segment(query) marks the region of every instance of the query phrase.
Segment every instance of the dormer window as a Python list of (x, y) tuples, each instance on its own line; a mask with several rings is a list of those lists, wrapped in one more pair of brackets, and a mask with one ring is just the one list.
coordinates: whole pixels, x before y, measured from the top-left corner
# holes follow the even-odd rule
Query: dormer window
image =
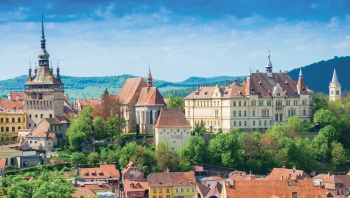
[(130, 185), (131, 188), (134, 188), (134, 184), (132, 182)]
[(260, 87), (262, 84), (262, 82), (260, 80), (259, 83)]
[(137, 188), (140, 188), (140, 184), (138, 182), (136, 185)]

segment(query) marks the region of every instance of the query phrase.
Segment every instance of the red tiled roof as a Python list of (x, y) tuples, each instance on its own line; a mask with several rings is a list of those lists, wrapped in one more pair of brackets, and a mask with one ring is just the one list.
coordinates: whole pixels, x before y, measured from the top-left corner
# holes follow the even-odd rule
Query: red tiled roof
[(6, 98), (2, 98), (4, 99), (0, 99), (0, 108), (1, 108), (7, 111), (17, 111), (21, 110), (25, 111), (26, 109), (24, 104), (23, 101), (17, 100), (18, 101), (14, 100), (10, 100)]
[(113, 164), (104, 164), (97, 168), (81, 168), (81, 178), (118, 178), (120, 177), (119, 170), (117, 170)]
[(164, 101), (162, 96), (159, 91), (156, 87), (145, 87), (141, 89), (140, 95), (137, 102), (135, 106), (164, 106), (166, 105)]
[[(40, 126), (40, 124), (37, 128), (33, 129), (33, 130), (28, 136), (28, 138), (44, 138), (46, 137), (46, 133), (48, 133), (50, 128), (49, 126)], [(49, 133), (48, 138), (53, 139), (55, 137), (55, 133)]]
[(249, 197), (260, 198), (279, 197), (277, 198), (288, 197), (292, 197), (293, 192), (297, 193), (297, 197), (310, 198), (314, 198), (318, 196), (325, 197), (327, 192), (326, 189), (314, 186), (313, 180), (294, 180), (289, 183), (285, 180), (239, 180), (234, 182), (233, 186), (226, 187), (226, 193), (228, 198), (244, 198)]
[(296, 170), (284, 168), (273, 168), (273, 169), (266, 179), (271, 180), (285, 180), (291, 176), (290, 180), (291, 179), (295, 180), (306, 179), (311, 179), (311, 177), (306, 173), (302, 170)]
[[(298, 84), (286, 73), (273, 73), (272, 78), (269, 78), (266, 73), (253, 73), (252, 76), (247, 78), (244, 82), (240, 83), (235, 83), (221, 87), (218, 85), (214, 87), (198, 87), (195, 91), (188, 95), (185, 99), (193, 99), (191, 98), (203, 99), (212, 98), (214, 93), (214, 89), (219, 89), (222, 98), (228, 98), (245, 97), (249, 95), (257, 95), (264, 98), (271, 98), (275, 87), (278, 83), (280, 85), (284, 93), (284, 97), (298, 97)], [(300, 92), (300, 94), (311, 94), (313, 90), (307, 89), (307, 88), (302, 78), (301, 80), (300, 78), (299, 87), (305, 88), (305, 93)]]
[(80, 104), (81, 108), (82, 109), (83, 109), (87, 106), (91, 106), (94, 107), (100, 104), (100, 99), (77, 99)]
[(0, 168), (5, 168), (6, 163), (6, 159), (0, 159)]
[(149, 187), (153, 187), (172, 186), (195, 186), (196, 182), (196, 179), (193, 171), (189, 172), (169, 172), (157, 173), (153, 173), (149, 174), (147, 178)]
[(77, 188), (76, 192), (75, 192), (71, 195), (74, 197), (80, 197), (78, 198), (83, 197), (92, 196), (92, 197), (97, 195), (91, 190), (87, 187), (77, 187), (76, 190)]
[(16, 101), (17, 100), (17, 96), (19, 101), (20, 99), (22, 102), (25, 98), (25, 93), (23, 92), (10, 92), (9, 95), (12, 101)]
[(147, 86), (146, 82), (141, 78), (128, 78), (120, 91), (118, 95), (119, 101), (120, 99), (121, 104), (136, 104), (138, 98), (140, 94), (142, 88)]
[(159, 117), (155, 125), (156, 129), (158, 127), (191, 127), (184, 114), (180, 108), (162, 108), (160, 112)]
[(135, 191), (144, 191), (148, 189), (148, 184), (147, 180), (126, 180), (125, 179), (124, 184), (125, 191), (130, 191), (128, 192)]

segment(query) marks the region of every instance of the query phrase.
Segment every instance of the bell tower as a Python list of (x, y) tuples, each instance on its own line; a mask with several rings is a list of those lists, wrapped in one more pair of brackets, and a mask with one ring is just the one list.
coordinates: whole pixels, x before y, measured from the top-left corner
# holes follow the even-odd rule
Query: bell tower
[(337, 73), (336, 75), (336, 70), (334, 67), (334, 70), (332, 80), (330, 83), (329, 88), (329, 100), (332, 101), (336, 101), (341, 100), (341, 85), (338, 80)]
[(63, 116), (64, 102), (64, 85), (61, 80), (59, 73), (59, 67), (57, 70), (57, 74), (58, 75), (54, 76), (52, 70), (49, 65), (49, 59), (50, 55), (46, 50), (46, 42), (44, 33), (44, 29), (43, 16), (42, 17), (42, 27), (41, 44), (41, 48), (38, 57), (38, 68), (35, 68), (33, 77), (32, 75), (32, 71), (30, 66), (28, 78), (24, 86), (25, 99), (24, 102), (27, 112), (27, 128), (30, 129), (37, 127), (41, 120), (45, 118), (50, 118), (59, 117)]

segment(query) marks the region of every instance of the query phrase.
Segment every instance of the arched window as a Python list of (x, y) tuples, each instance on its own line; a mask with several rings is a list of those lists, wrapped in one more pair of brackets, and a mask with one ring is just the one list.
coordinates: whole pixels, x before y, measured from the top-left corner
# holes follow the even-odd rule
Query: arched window
[(280, 114), (280, 121), (283, 121), (283, 114)]
[(12, 118), (12, 122), (15, 122), (15, 118)]
[(18, 122), (21, 122), (21, 118), (18, 118)]

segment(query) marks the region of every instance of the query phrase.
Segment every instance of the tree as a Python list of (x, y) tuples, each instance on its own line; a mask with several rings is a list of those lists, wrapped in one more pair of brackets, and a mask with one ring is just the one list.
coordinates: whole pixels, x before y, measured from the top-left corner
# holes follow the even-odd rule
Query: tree
[(70, 159), (72, 166), (76, 166), (75, 167), (79, 165), (83, 165), (87, 164), (87, 160), (85, 154), (81, 152), (75, 152), (74, 154), (73, 152), (70, 158)]
[(316, 93), (315, 93), (313, 97), (313, 105), (314, 103), (313, 107), (315, 111), (317, 111), (321, 109), (327, 109), (328, 105), (328, 96), (320, 92)]
[(131, 158), (136, 165), (141, 168), (145, 175), (147, 175), (152, 172), (152, 167), (155, 163), (155, 153), (146, 147), (147, 146), (138, 145), (134, 151), (134, 153), (132, 157)]
[(169, 94), (167, 95), (168, 101), (166, 105), (169, 108), (179, 108), (181, 109), (183, 113), (185, 113), (184, 108), (184, 103), (182, 98), (177, 96), (173, 96), (172, 94)]
[(197, 132), (197, 135), (203, 135), (206, 131), (205, 125), (204, 124), (202, 120), (200, 123), (196, 123), (194, 128), (193, 133), (196, 134)]
[(343, 169), (346, 162), (346, 152), (342, 144), (338, 142), (334, 141), (331, 144), (331, 157), (332, 155), (331, 163), (336, 167), (343, 167)]
[(96, 140), (100, 140), (101, 138), (106, 137), (106, 133), (104, 120), (101, 117), (97, 116), (98, 117), (94, 117), (92, 123), (93, 123), (94, 135), (94, 136)]
[(178, 153), (180, 157), (180, 158), (187, 157), (191, 165), (192, 164), (199, 164), (203, 163), (206, 157), (207, 151), (206, 146), (207, 148), (207, 145), (205, 141), (202, 137), (198, 136), (191, 136), (188, 141), (187, 140), (186, 146), (184, 149), (180, 149)]
[(320, 158), (321, 158), (324, 160), (328, 158), (331, 146), (331, 142), (336, 141), (339, 139), (339, 134), (333, 126), (329, 125), (320, 130), (317, 136), (316, 135), (312, 141), (313, 145), (317, 152)]
[(239, 160), (239, 156), (237, 151), (239, 150), (239, 144), (237, 138), (232, 134), (218, 134), (215, 138), (210, 140), (208, 149), (209, 153), (212, 157), (212, 163), (219, 165), (223, 165), (227, 167), (234, 167), (239, 164), (238, 158)]
[(107, 88), (101, 96), (101, 102), (100, 104), (95, 106), (93, 116), (96, 117), (100, 117), (105, 120), (110, 117), (113, 116), (115, 116), (122, 117), (122, 113), (121, 104), (117, 96), (117, 95), (108, 94), (110, 93), (108, 91)]
[(164, 142), (160, 142), (157, 146), (155, 156), (157, 167), (159, 171), (165, 171), (167, 167), (168, 168), (169, 168), (171, 156), (170, 150), (168, 144), (167, 144)]
[(243, 138), (239, 140), (240, 146), (244, 151), (244, 155), (249, 159), (251, 159), (254, 157), (258, 156), (260, 152), (259, 146), (258, 139), (254, 137), (254, 134), (250, 133), (249, 134), (245, 134)]
[(320, 123), (318, 124), (322, 127), (328, 126), (326, 125), (331, 125), (335, 127), (336, 127), (337, 122), (337, 118), (334, 116), (332, 112), (328, 110), (320, 109), (314, 115), (314, 121)]
[(287, 136), (293, 138), (296, 136), (303, 136), (305, 132), (306, 132), (303, 124), (298, 117), (294, 116), (290, 116), (292, 117), (289, 117), (285, 127), (286, 133)]
[(96, 152), (92, 152), (88, 155), (87, 160), (88, 162), (93, 165), (98, 164), (100, 159), (99, 154)]
[(124, 129), (126, 125), (126, 122), (124, 118), (116, 116), (110, 116), (112, 117), (108, 117), (106, 123), (106, 130), (109, 137), (109, 138), (113, 139), (116, 135), (118, 138), (118, 143), (120, 143), (120, 135), (122, 131), (122, 129)]
[(132, 157), (134, 154), (137, 147), (137, 146), (136, 142), (129, 142), (123, 147), (122, 148), (120, 154), (119, 163), (120, 167), (126, 167), (126, 166), (129, 162), (129, 161)]

